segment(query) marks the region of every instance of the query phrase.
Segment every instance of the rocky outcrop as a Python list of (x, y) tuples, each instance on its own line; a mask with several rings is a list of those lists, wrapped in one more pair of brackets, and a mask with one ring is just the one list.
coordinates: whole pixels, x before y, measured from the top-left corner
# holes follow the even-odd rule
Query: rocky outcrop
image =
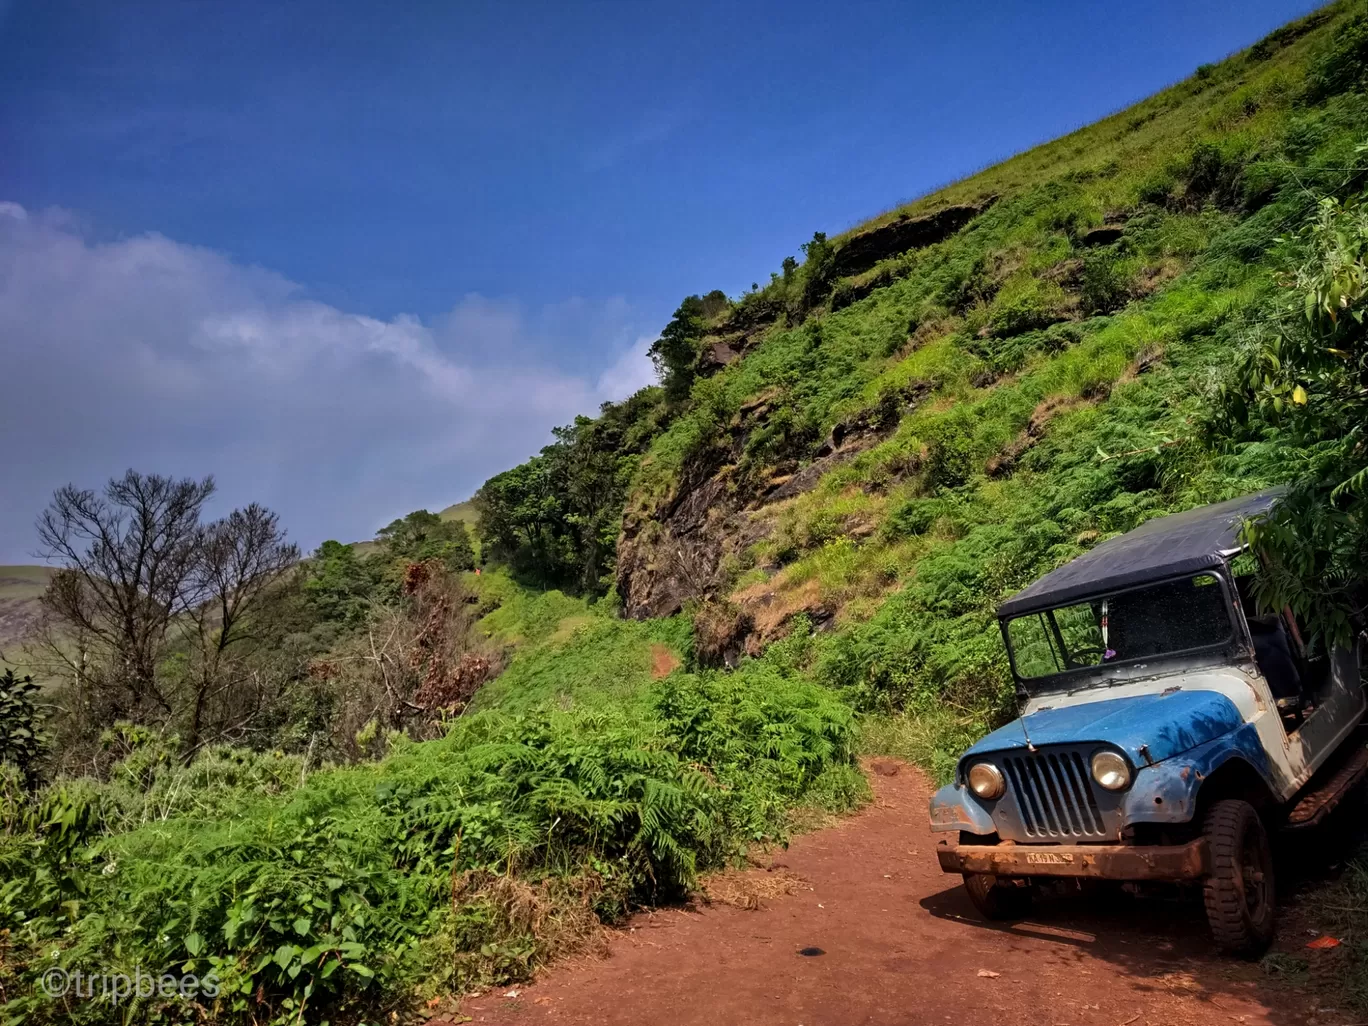
[(906, 273), (906, 269), (893, 264), (850, 278), (844, 278), (837, 283), (830, 297), (830, 307), (833, 312), (854, 304), (871, 294), (877, 289), (888, 286)]
[(902, 213), (893, 221), (850, 236), (835, 250), (833, 271), (836, 276), (843, 277), (858, 274), (872, 267), (880, 261), (916, 248), (924, 247), (943, 240), (959, 230), (989, 207), (997, 197), (990, 197), (978, 203), (949, 206), (931, 214), (914, 218)]
[(770, 525), (741, 508), (741, 501), (731, 486), (726, 468), (692, 486), (680, 488), (677, 498), (652, 511), (634, 511), (626, 515), (618, 542), (617, 583), (626, 615), (636, 619), (670, 616), (680, 611), (688, 600), (712, 596), (721, 582), (721, 567), (726, 556), (739, 554), (769, 533)]
[[(873, 408), (837, 425), (803, 465), (791, 463), (763, 480), (738, 479), (736, 468), (750, 433), (763, 424), (771, 412), (774, 396), (761, 394), (742, 406), (733, 422), (727, 446), (691, 462), (673, 494), (653, 508), (630, 509), (626, 515), (617, 548), (617, 588), (627, 615), (639, 619), (673, 615), (692, 599), (715, 600), (728, 579), (724, 568), (730, 558), (739, 557), (771, 531), (773, 520), (766, 508), (812, 489), (826, 473), (890, 435), (901, 417), (932, 391), (930, 383), (917, 382), (887, 396)], [(718, 650), (730, 652), (736, 639), (718, 641)]]
[(1080, 237), (1081, 244), (1088, 247), (1112, 244), (1121, 238), (1125, 229), (1125, 224), (1111, 223), (1087, 229)]
[(739, 359), (747, 341), (744, 335), (719, 338), (705, 337), (699, 354), (697, 366), (698, 373), (708, 375), (718, 371)]

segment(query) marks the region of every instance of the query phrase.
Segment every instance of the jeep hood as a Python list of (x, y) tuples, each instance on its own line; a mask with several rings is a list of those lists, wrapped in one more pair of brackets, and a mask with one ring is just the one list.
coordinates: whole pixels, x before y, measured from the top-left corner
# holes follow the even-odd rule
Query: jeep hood
[[(1214, 691), (1176, 690), (1169, 692), (1100, 700), (1037, 710), (990, 733), (969, 749), (962, 758), (998, 751), (1026, 748), (1026, 731), (1036, 747), (1066, 744), (1107, 743), (1122, 749), (1136, 766), (1159, 762), (1231, 732), (1244, 722), (1234, 703), (1224, 695)], [(1146, 746), (1148, 758), (1139, 751)]]

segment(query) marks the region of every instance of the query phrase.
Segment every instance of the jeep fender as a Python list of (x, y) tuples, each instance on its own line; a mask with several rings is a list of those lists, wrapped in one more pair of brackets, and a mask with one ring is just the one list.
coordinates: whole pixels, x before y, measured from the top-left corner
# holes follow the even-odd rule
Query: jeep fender
[(1201, 804), (1209, 796), (1202, 794), (1204, 785), (1214, 777), (1237, 784), (1242, 791), (1262, 787), (1265, 797), (1275, 795), (1268, 758), (1253, 724), (1246, 723), (1234, 731), (1159, 763), (1138, 768), (1135, 782), (1122, 803), (1122, 826), (1138, 823), (1189, 823), (1197, 817)]
[(963, 831), (979, 835), (987, 835), (995, 833), (997, 829), (990, 813), (970, 797), (962, 784), (953, 783), (940, 788), (931, 799), (929, 812), (932, 831), (938, 832)]

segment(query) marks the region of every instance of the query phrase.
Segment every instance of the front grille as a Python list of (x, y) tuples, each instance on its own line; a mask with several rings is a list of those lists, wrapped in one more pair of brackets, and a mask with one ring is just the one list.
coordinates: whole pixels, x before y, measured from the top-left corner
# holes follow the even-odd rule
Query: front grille
[(1080, 752), (1063, 751), (1008, 755), (1003, 760), (1007, 777), (1022, 819), (1026, 836), (1033, 838), (1081, 838), (1105, 836), (1109, 833), (1093, 791), (1091, 778)]

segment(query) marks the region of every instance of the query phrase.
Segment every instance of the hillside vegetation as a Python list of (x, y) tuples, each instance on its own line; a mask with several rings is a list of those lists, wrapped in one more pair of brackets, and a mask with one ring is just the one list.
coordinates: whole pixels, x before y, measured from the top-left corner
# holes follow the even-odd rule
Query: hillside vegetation
[[(958, 709), (978, 723), (1006, 709), (1010, 682), (991, 614), (996, 602), (1103, 538), (1157, 515), (1287, 481), (1305, 469), (1305, 453), (1271, 423), (1215, 427), (1223, 373), (1281, 313), (1281, 277), (1302, 259), (1301, 231), (1325, 196), (1355, 197), (1364, 186), (1364, 23), (1361, 8), (1341, 3), (1289, 25), (1252, 47), (1131, 108), (829, 239), (819, 233), (767, 283), (730, 302), (719, 293), (685, 299), (655, 349), (664, 385), (572, 427), (532, 462), (493, 479), (476, 497), (489, 550), (504, 555), (525, 580), (610, 581), (627, 614), (637, 618), (689, 613), (701, 662), (732, 665), (794, 629), (821, 628), (805, 671), (866, 709)], [(608, 498), (617, 548), (586, 543), (572, 526), (591, 519), (576, 504), (577, 477), (560, 468), (595, 465), (619, 487), (579, 490)]]
[[(55, 694), (68, 744), (54, 745), (41, 787), (15, 770), (0, 787), (0, 997), (11, 1021), (270, 1023), (396, 1021), (420, 1014), (430, 997), (524, 976), (632, 908), (675, 899), (754, 843), (781, 843), (811, 809), (844, 812), (865, 798), (855, 759), (860, 746), (908, 755), (943, 777), (965, 743), (1007, 712), (1011, 689), (992, 613), (998, 600), (1103, 538), (1165, 512), (1232, 496), (1361, 456), (1352, 425), (1327, 442), (1292, 413), (1329, 413), (1336, 367), (1295, 386), (1264, 361), (1293, 287), (1362, 317), (1363, 288), (1323, 289), (1297, 268), (1365, 266), (1362, 214), (1368, 98), (1368, 14), (1348, 2), (1333, 5), (1129, 109), (829, 239), (819, 232), (767, 282), (734, 299), (717, 292), (685, 297), (654, 348), (662, 383), (564, 428), (540, 455), (487, 481), (469, 507), (399, 519), (365, 550), (329, 541), (301, 565), (270, 580), (224, 664), (212, 744), (189, 744), (182, 706), (145, 704), (116, 724), (73, 714), (92, 684), (122, 687), (114, 651), (95, 649)], [(214, 994), (52, 1002), (34, 984), (51, 967), (213, 975)], [(174, 698), (205, 661), (172, 617), (145, 683)], [(1350, 508), (1327, 580), (1364, 556), (1361, 510)], [(228, 631), (203, 615), (195, 638), (221, 642)], [(480, 574), (464, 529), (478, 533)]]

